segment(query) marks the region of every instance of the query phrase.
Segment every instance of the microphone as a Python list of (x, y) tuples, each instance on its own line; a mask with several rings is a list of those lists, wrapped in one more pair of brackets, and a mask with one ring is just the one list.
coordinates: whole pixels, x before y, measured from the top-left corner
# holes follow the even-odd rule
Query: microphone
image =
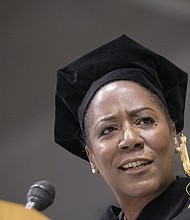
[(31, 186), (26, 196), (27, 202), (25, 206), (26, 209), (31, 209), (33, 208), (39, 211), (45, 210), (48, 207), (53, 203), (55, 195), (55, 189), (51, 184), (51, 183), (45, 180), (43, 180), (35, 183)]

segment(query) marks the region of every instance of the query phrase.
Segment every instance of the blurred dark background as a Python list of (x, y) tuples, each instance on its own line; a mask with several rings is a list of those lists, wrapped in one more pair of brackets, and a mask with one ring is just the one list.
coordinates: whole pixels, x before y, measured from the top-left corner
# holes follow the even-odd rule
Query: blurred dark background
[[(56, 220), (80, 219), (85, 220), (98, 220), (109, 204), (117, 204), (111, 192), (99, 176), (93, 176), (88, 163), (70, 154), (54, 143), (53, 131), (54, 123), (54, 95), (56, 75), (57, 70), (75, 59), (97, 47), (125, 33), (147, 47), (163, 55), (189, 73), (190, 70), (190, 2), (186, 0), (161, 0), (157, 1), (147, 0), (90, 0), (40, 0), (36, 1), (22, 0), (0, 0), (0, 199), (24, 204), (26, 195), (30, 185), (39, 180), (46, 179), (53, 183), (56, 189), (56, 196), (54, 204), (43, 213), (49, 217)], [(190, 121), (189, 117), (190, 105), (190, 93), (188, 93), (185, 120), (185, 134), (190, 138)], [(178, 173), (183, 175), (179, 161), (177, 167)]]

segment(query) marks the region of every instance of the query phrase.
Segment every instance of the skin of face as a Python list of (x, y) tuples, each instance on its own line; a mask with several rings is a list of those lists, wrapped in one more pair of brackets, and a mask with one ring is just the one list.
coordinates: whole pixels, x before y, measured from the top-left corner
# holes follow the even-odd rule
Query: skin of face
[(94, 97), (88, 110), (90, 119), (88, 125), (88, 135), (90, 146), (85, 147), (89, 158), (90, 162), (94, 163), (100, 174), (111, 188), (113, 191), (122, 209), (125, 210), (125, 207), (134, 201), (140, 201), (145, 205), (150, 201), (165, 191), (175, 178), (175, 149), (177, 142), (175, 126), (171, 127), (166, 120), (166, 116), (147, 90), (135, 83), (127, 81), (117, 81), (109, 84), (100, 89)]

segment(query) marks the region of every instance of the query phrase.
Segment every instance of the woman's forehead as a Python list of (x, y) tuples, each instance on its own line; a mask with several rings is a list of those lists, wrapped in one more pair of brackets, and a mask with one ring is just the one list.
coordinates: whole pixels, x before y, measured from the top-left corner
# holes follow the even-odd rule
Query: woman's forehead
[(154, 105), (157, 107), (156, 103), (151, 94), (148, 90), (141, 86), (136, 83), (130, 81), (126, 81), (122, 80), (122, 81), (113, 82), (106, 85), (100, 89), (94, 97), (91, 103), (92, 109), (96, 110), (102, 108), (102, 107), (106, 109), (111, 111), (113, 109), (111, 108), (116, 108), (124, 106), (131, 108), (141, 108), (145, 106), (150, 106)]
[[(133, 99), (135, 102), (133, 95), (132, 97), (132, 93), (134, 95), (136, 94), (137, 96), (143, 94), (141, 93), (148, 95), (146, 96), (151, 96), (151, 92), (149, 92), (146, 88), (135, 82), (124, 80), (118, 80), (120, 81), (109, 82), (111, 83), (107, 84), (100, 89), (96, 94), (94, 97), (94, 99), (100, 99), (100, 100), (105, 97), (110, 97), (110, 95), (112, 95), (111, 97), (115, 97), (114, 95), (125, 93), (128, 93), (129, 96), (125, 98)], [(131, 92), (131, 97), (130, 95)]]

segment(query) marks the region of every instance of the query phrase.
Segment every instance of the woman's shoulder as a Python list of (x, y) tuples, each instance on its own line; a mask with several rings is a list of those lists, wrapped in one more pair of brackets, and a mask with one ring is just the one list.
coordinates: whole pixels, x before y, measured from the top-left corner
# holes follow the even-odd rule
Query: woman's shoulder
[(187, 209), (185, 210), (176, 216), (177, 217), (172, 218), (172, 220), (190, 220), (190, 209)]

